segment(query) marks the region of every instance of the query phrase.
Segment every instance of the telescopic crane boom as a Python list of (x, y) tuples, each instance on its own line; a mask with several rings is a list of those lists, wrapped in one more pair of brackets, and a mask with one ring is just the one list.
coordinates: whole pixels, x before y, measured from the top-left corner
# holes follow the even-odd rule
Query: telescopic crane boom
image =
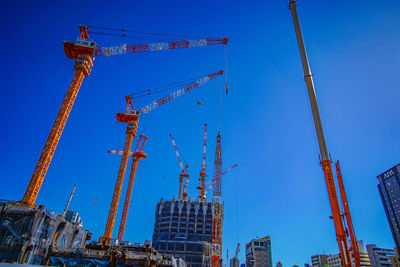
[[(353, 256), (356, 267), (360, 267), (360, 257), (358, 249), (357, 241), (355, 236), (347, 201), (344, 191), (344, 186), (342, 191), (342, 201), (345, 201), (346, 214), (346, 218), (351, 236), (351, 241), (353, 248), (349, 250), (346, 232), (341, 212), (333, 175), (331, 161), (328, 153), (319, 112), (312, 75), (309, 64), (303, 38), (297, 13), (295, 0), (289, 0), (289, 7), (291, 12), (295, 30), (302, 63), (304, 72), (304, 78), (306, 83), (312, 111), (319, 146), (321, 155), (321, 163), (325, 178), (332, 212), (332, 216), (336, 232), (336, 236), (339, 247), (340, 254), (343, 267), (349, 267), (353, 266), (349, 251), (353, 251)], [(339, 181), (341, 181), (341, 177), (339, 165), (337, 165), (338, 173)]]
[(35, 203), (53, 156), (74, 103), (84, 78), (89, 76), (92, 68), (95, 56), (107, 56), (121, 54), (158, 51), (176, 49), (195, 47), (209, 46), (221, 44), (227, 44), (229, 38), (206, 38), (194, 40), (183, 40), (146, 44), (114, 46), (112, 47), (98, 47), (94, 41), (89, 41), (89, 28), (85, 25), (79, 25), (80, 37), (74, 42), (64, 41), (64, 51), (67, 57), (75, 60), (75, 74), (73, 78), (58, 114), (43, 149), (23, 197), (20, 203), (24, 205), (35, 205)]

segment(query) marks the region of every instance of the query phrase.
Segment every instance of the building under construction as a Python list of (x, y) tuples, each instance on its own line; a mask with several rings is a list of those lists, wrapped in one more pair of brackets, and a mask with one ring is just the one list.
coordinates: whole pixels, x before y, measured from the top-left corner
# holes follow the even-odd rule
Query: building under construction
[(214, 201), (210, 202), (205, 201), (203, 202), (198, 199), (192, 201), (189, 199), (185, 201), (173, 198), (170, 200), (161, 200), (157, 203), (155, 215), (155, 223), (153, 237), (153, 247), (161, 253), (165, 253), (182, 259), (188, 264), (194, 267), (207, 266), (211, 266), (213, 220), (215, 220), (215, 210), (218, 209), (220, 213), (220, 217), (223, 218), (223, 204)]

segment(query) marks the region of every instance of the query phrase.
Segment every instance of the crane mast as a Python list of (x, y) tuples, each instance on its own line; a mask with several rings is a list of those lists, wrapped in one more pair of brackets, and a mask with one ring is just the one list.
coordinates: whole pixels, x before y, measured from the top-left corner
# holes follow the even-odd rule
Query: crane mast
[(70, 58), (76, 59), (74, 67), (75, 73), (71, 83), (65, 96), (60, 109), (51, 130), (28, 185), (21, 202), (24, 205), (35, 205), (36, 200), (49, 167), (63, 131), (84, 78), (89, 76), (92, 68), (94, 59), (92, 55), (96, 45), (94, 42), (90, 42), (86, 26), (80, 26), (81, 35), (75, 43), (64, 42), (64, 49), (67, 56), (72, 53), (74, 54)]
[(123, 240), (126, 223), (127, 218), (131, 199), (132, 191), (138, 164), (139, 161), (147, 157), (147, 156), (143, 151), (144, 146), (147, 139), (147, 137), (141, 134), (137, 143), (133, 154), (132, 155), (132, 164), (130, 176), (126, 195), (120, 225), (118, 235), (118, 240), (121, 241)]
[[(306, 84), (312, 112), (321, 155), (321, 163), (325, 178), (332, 212), (332, 216), (336, 232), (336, 236), (339, 247), (340, 254), (343, 267), (352, 267), (352, 262), (348, 245), (345, 227), (343, 221), (333, 175), (332, 168), (332, 163), (329, 157), (324, 135), (318, 107), (312, 75), (309, 64), (303, 38), (297, 13), (295, 0), (290, 0), (289, 5), (291, 12), (295, 30), (303, 68), (304, 72), (304, 77)], [(356, 267), (360, 267), (359, 254), (355, 255), (357, 250), (353, 246), (353, 253)], [(353, 245), (358, 243), (353, 236), (351, 237)]]
[(206, 154), (207, 136), (207, 124), (204, 124), (204, 130), (203, 147), (202, 166), (199, 176), (199, 185), (197, 188), (200, 192), (199, 198), (203, 203), (205, 200), (205, 187), (206, 169)]

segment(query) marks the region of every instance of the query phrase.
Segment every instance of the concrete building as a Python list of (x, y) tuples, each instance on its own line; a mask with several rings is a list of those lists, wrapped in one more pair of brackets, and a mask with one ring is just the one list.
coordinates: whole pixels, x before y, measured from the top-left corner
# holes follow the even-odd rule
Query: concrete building
[(400, 163), (380, 175), (377, 176), (379, 182), (378, 189), (384, 208), (387, 218), (392, 234), (397, 251), (399, 251), (400, 247), (400, 181), (399, 177), (400, 169)]
[[(365, 249), (364, 244), (362, 240), (359, 240), (358, 242), (358, 246), (360, 254), (360, 256), (361, 262), (360, 260), (361, 267), (371, 267), (371, 265), (369, 257), (367, 252)], [(342, 267), (341, 258), (339, 252), (338, 254), (328, 255), (327, 258), (328, 266), (331, 267)], [(352, 259), (353, 264), (354, 266), (354, 259)]]
[(371, 267), (390, 267), (392, 264), (390, 260), (391, 257), (395, 256), (395, 251), (392, 249), (379, 248), (374, 244), (369, 244), (366, 246), (371, 265)]
[(390, 258), (392, 265), (392, 267), (400, 267), (400, 260), (398, 252), (396, 248), (395, 249), (395, 255), (391, 257), (391, 260)]
[(223, 219), (223, 205), (216, 202), (200, 202), (199, 200), (193, 201), (189, 200), (185, 201), (173, 198), (170, 200), (161, 200), (157, 203), (155, 215), (155, 223), (152, 241), (154, 248), (161, 253), (169, 254), (177, 258), (181, 258), (189, 265), (193, 267), (204, 267), (211, 266), (211, 252), (212, 230), (213, 212), (216, 207), (220, 209)]
[(270, 236), (268, 236), (258, 239), (254, 239), (252, 240), (248, 243), (246, 243), (246, 266), (249, 267), (272, 267), (272, 258), (271, 243)]
[(319, 267), (323, 266), (324, 267), (328, 266), (328, 255), (323, 254), (319, 254), (311, 257), (312, 265), (314, 267)]
[[(361, 267), (371, 267), (371, 265), (367, 250), (365, 249), (364, 242), (362, 240), (358, 240), (358, 246), (360, 254), (361, 262)], [(354, 259), (353, 262), (354, 264)]]
[(328, 266), (331, 267), (342, 267), (341, 259), (340, 254), (332, 254), (334, 255), (329, 255), (327, 259), (328, 263)]
[(230, 267), (240, 267), (240, 263), (239, 259), (231, 258), (230, 261)]

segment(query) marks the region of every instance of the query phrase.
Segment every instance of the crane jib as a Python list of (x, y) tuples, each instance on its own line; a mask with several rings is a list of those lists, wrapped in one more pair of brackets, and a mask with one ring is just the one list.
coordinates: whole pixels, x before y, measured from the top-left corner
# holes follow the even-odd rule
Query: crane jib
[(216, 38), (212, 39), (211, 37), (206, 39), (189, 40), (185, 40), (166, 42), (154, 43), (146, 44), (130, 45), (124, 44), (119, 46), (105, 47), (99, 47), (95, 49), (94, 54), (96, 56), (102, 56), (106, 55), (107, 56), (114, 55), (131, 53), (146, 52), (167, 50), (185, 48), (198, 47), (214, 45), (223, 44), (227, 44), (228, 38), (220, 39)]
[(161, 105), (162, 105), (176, 98), (201, 85), (212, 79), (208, 76), (205, 77), (187, 86), (176, 91), (171, 94), (160, 99), (156, 100), (149, 104), (139, 110), (139, 114), (145, 114)]

